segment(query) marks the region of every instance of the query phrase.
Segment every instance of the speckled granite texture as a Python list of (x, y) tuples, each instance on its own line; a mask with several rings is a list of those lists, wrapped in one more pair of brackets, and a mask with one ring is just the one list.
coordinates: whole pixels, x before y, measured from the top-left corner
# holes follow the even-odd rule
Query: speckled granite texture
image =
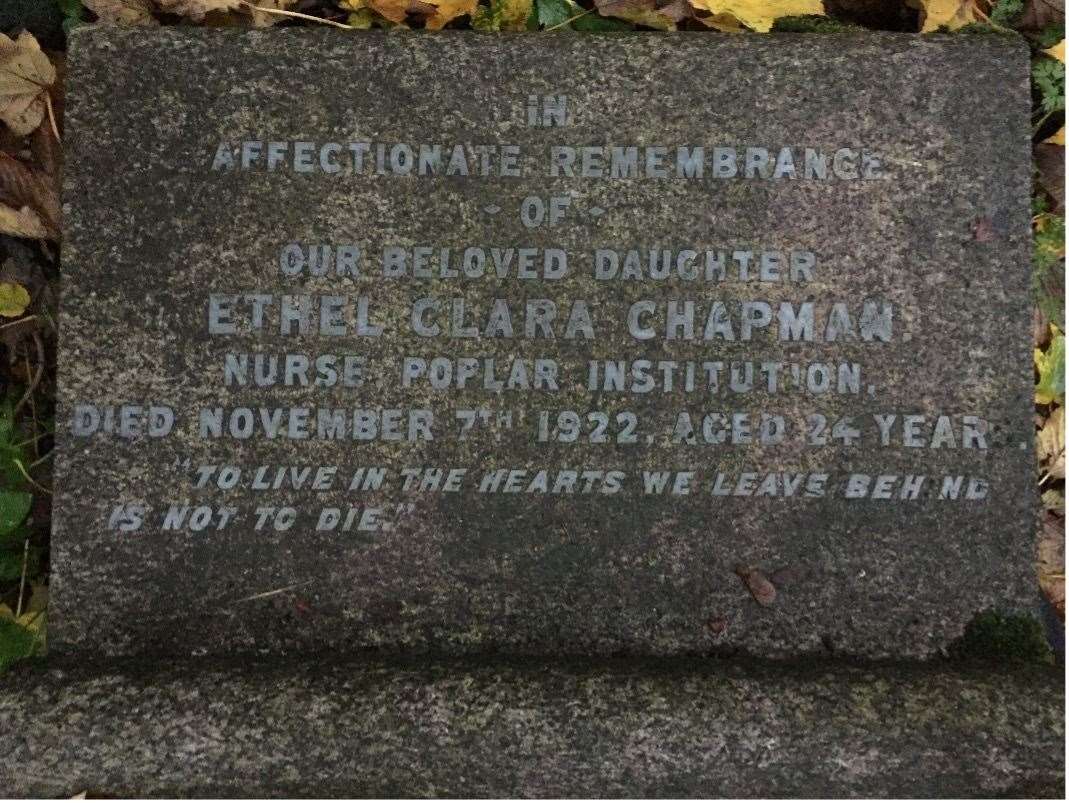
[(173, 665), (164, 669), (82, 668), (35, 670), (26, 666), (0, 679), (0, 797), (70, 796), (83, 790), (99, 796), (376, 797), (1063, 797), (1064, 777), (1063, 681), (1060, 671), (1029, 668), (958, 673), (946, 668), (837, 668), (819, 664), (790, 668), (679, 661), (577, 664), (482, 661), (405, 665), (315, 662), (265, 666)]
[[(800, 655), (828, 652), (876, 658), (938, 655), (979, 610), (1027, 610), (1035, 600), (1029, 280), (1029, 71), (1027, 47), (1004, 37), (635, 35), (607, 36), (356, 35), (328, 30), (128, 30), (87, 25), (72, 34), (67, 108), (64, 260), (50, 646), (57, 652), (185, 654), (348, 652), (370, 647), (456, 652)], [(718, 145), (870, 149), (882, 155), (888, 179), (868, 181), (746, 181), (394, 178), (277, 171), (210, 172), (218, 144), (240, 140), (519, 143), (536, 156), (553, 144)], [(992, 489), (983, 502), (939, 501), (930, 490), (916, 502), (811, 498), (453, 493), (406, 496), (396, 492), (195, 490), (190, 482), (199, 465), (273, 466), (416, 467), (621, 469), (633, 478), (648, 468), (721, 472), (876, 473), (981, 476)], [(372, 270), (356, 279), (279, 277), (278, 252), (290, 242), (362, 244), (373, 255), (384, 245), (558, 245), (581, 257), (599, 246), (813, 249), (821, 260), (809, 284), (732, 282), (720, 287), (595, 282), (584, 273), (564, 281), (385, 281)], [(704, 359), (712, 352), (724, 360), (858, 361), (874, 387), (872, 396), (614, 394), (437, 392), (424, 385), (403, 391), (390, 367), (400, 354), (553, 357), (566, 366), (592, 358)], [(589, 300), (600, 334), (591, 344), (563, 340), (281, 337), (276, 334), (205, 335), (209, 293), (363, 294), (385, 322), (404, 322), (413, 297), (460, 297), (485, 312), (494, 296)], [(621, 327), (627, 303), (645, 295), (662, 303), (673, 297), (815, 301), (880, 297), (894, 305), (895, 336), (890, 343), (636, 343)], [(613, 412), (633, 406), (643, 427), (672, 421), (679, 410), (778, 411), (794, 422), (809, 411), (864, 420), (864, 445), (806, 448), (796, 437), (778, 446), (672, 446), (666, 435), (649, 444), (533, 443), (538, 411), (600, 406)], [(448, 422), (455, 408), (484, 404), (525, 422), (496, 443), (488, 434), (415, 443), (195, 438), (200, 407), (433, 407)], [(363, 389), (223, 388), (221, 364), (226, 351), (359, 353), (371, 360)], [(922, 415), (978, 415), (991, 421), (990, 449), (878, 447), (872, 414)], [(66, 427), (74, 404), (171, 404), (180, 416), (174, 435), (158, 441), (71, 437)], [(323, 505), (407, 505), (389, 532), (316, 532), (311, 512)], [(514, 211), (525, 194), (571, 193), (575, 211), (605, 210), (552, 229), (523, 229)], [(171, 503), (241, 507), (243, 516), (224, 531), (161, 530), (162, 511)], [(573, 126), (525, 129), (526, 97), (557, 92), (573, 99)], [(773, 605), (759, 606), (734, 571), (737, 564), (789, 572)], [(293, 504), (305, 516), (291, 531), (253, 530), (250, 507)], [(135, 534), (107, 528), (116, 503), (148, 505), (152, 521)]]

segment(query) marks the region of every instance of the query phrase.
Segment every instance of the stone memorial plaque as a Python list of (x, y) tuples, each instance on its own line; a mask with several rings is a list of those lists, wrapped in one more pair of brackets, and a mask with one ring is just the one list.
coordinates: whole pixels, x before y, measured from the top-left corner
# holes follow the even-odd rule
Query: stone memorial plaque
[(1003, 37), (626, 35), (361, 35), (325, 30), (222, 31), (90, 29), (74, 32), (66, 129), (65, 234), (51, 646), (59, 651), (208, 654), (384, 649), (576, 653), (933, 655), (948, 646), (979, 611), (1030, 608), (1034, 491), (1029, 279), (1029, 100), (1027, 48)]

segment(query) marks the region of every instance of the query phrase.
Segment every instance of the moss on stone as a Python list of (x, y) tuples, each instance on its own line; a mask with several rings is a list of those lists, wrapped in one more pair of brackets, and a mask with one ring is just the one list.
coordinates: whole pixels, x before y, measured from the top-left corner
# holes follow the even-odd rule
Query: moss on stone
[(777, 18), (772, 28), (772, 32), (815, 33), (840, 33), (866, 30), (860, 26), (840, 21), (832, 18), (814, 15), (802, 15)]
[(1032, 616), (1003, 614), (993, 611), (986, 611), (976, 616), (967, 626), (964, 634), (950, 646), (950, 652), (953, 657), (961, 659), (1011, 661), (1029, 663), (1050, 663), (1054, 660), (1042, 624)]

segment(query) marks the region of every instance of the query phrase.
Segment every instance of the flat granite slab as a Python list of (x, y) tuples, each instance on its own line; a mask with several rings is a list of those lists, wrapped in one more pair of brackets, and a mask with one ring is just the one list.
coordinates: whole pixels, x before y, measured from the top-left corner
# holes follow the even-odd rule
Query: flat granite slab
[(1062, 670), (1027, 667), (965, 671), (944, 667), (853, 668), (816, 663), (797, 667), (680, 661), (576, 663), (506, 662), (485, 658), (478, 661), (401, 664), (315, 660), (261, 666), (185, 663), (159, 668), (71, 666), (46, 670), (23, 667), (0, 678), (0, 797), (69, 797), (80, 792), (106, 797), (497, 797), (909, 798), (1064, 797), (1064, 686)]
[(873, 657), (938, 655), (979, 610), (1028, 610), (1036, 598), (1032, 561), (1034, 509), (1031, 339), (1029, 57), (1023, 42), (998, 36), (412, 35), (311, 31), (126, 30), (89, 25), (72, 32), (66, 125), (65, 223), (50, 644), (57, 653), (249, 654), (390, 648), (444, 652), (845, 654)]

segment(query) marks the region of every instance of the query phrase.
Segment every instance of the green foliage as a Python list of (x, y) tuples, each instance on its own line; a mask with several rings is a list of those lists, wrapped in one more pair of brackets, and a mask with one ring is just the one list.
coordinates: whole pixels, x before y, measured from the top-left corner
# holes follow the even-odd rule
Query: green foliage
[(585, 9), (572, 0), (535, 0), (533, 8), (535, 25), (544, 29), (569, 30), (592, 32), (621, 31), (635, 29), (633, 25), (622, 20), (600, 17), (595, 10), (587, 14)]
[[(1057, 323), (1060, 327), (1064, 322), (1065, 314), (1062, 287), (1063, 282), (1054, 280), (1056, 271), (1062, 270), (1061, 263), (1064, 251), (1065, 235), (1065, 218), (1060, 216), (1043, 214), (1041, 218), (1042, 226), (1037, 226), (1034, 235), (1032, 283), (1034, 300), (1048, 320)], [(1041, 214), (1046, 203), (1037, 198), (1034, 208), (1037, 214)]]
[(1036, 363), (1039, 374), (1035, 392), (1037, 403), (1050, 403), (1054, 401), (1063, 401), (1065, 392), (1065, 336), (1059, 332), (1052, 339), (1050, 346), (1041, 356), (1037, 356)]
[(16, 661), (29, 656), (33, 654), (36, 644), (36, 638), (29, 630), (14, 622), (0, 617), (0, 672), (5, 670)]
[(63, 21), (62, 26), (65, 33), (69, 33), (70, 31), (84, 23), (83, 14), (84, 9), (81, 0), (56, 0), (56, 3), (63, 16)]
[(1049, 48), (1055, 45), (1064, 38), (1065, 34), (1064, 26), (1051, 22), (1046, 25), (1035, 37), (1035, 41), (1039, 47), (1044, 49)]
[(1005, 27), (1011, 27), (1016, 20), (1024, 12), (1024, 0), (997, 0), (990, 12), (989, 17), (992, 23)]
[(1032, 663), (1051, 663), (1053, 657), (1042, 626), (1034, 617), (1019, 615), (1005, 615), (990, 611), (978, 615), (969, 623), (963, 636), (952, 645), (951, 654), (958, 659), (993, 660)]
[[(489, 5), (479, 5), (471, 17), (471, 25), (473, 29), (486, 32), (496, 32), (501, 30), (505, 16), (507, 0), (490, 0)], [(527, 30), (537, 30), (538, 26), (536, 9), (537, 5), (533, 2), (525, 26)]]
[[(17, 489), (22, 483), (24, 478), (19, 466), (24, 464), (23, 445), (18, 441), (19, 431), (14, 422), (12, 404), (6, 400), (0, 404), (0, 582), (7, 582), (16, 579), (21, 575), (25, 552), (24, 543), (28, 535), (28, 529), (25, 524), (32, 502), (32, 494)], [(34, 569), (38, 563), (38, 556), (35, 550), (29, 559)]]
[(1064, 65), (1055, 59), (1047, 57), (1041, 57), (1034, 62), (1032, 69), (1032, 79), (1040, 99), (1040, 110), (1046, 114), (1051, 114), (1065, 110), (1065, 74)]

